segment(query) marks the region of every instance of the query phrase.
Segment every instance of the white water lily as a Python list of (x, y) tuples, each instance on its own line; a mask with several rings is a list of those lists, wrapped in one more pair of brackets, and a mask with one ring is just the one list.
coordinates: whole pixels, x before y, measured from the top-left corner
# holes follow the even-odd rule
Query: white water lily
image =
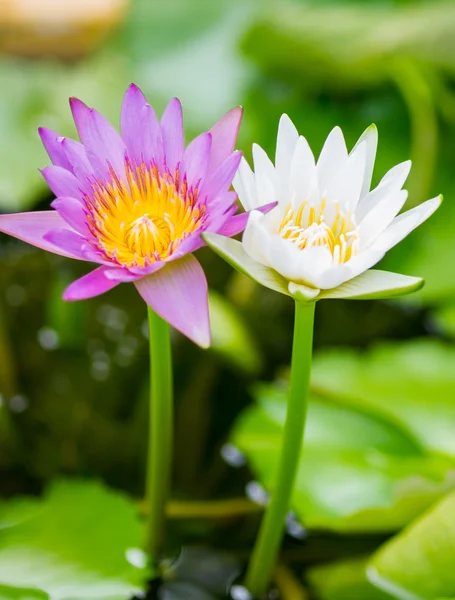
[[(206, 236), (207, 242), (221, 255), (239, 269), (266, 286), (299, 299), (316, 299), (333, 297), (372, 298), (400, 295), (413, 291), (423, 285), (423, 279), (370, 269), (383, 258), (386, 252), (427, 219), (440, 205), (443, 197), (439, 196), (397, 216), (407, 199), (407, 192), (402, 189), (411, 167), (409, 160), (390, 169), (374, 189), (370, 190), (377, 145), (377, 131), (374, 124), (367, 129), (349, 154), (341, 129), (337, 126), (331, 131), (316, 162), (308, 143), (299, 133), (288, 116), (283, 114), (279, 123), (275, 166), (260, 146), (253, 144), (254, 173), (243, 158), (234, 181), (234, 187), (245, 210), (251, 211), (241, 243), (212, 234)], [(270, 203), (277, 203), (266, 215), (256, 209)]]

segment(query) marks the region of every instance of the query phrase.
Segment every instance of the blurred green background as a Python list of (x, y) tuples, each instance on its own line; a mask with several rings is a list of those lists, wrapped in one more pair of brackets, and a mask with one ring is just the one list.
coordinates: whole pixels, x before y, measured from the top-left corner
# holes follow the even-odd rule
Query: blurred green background
[[(273, 155), (279, 116), (286, 111), (317, 154), (332, 126), (341, 125), (350, 148), (372, 121), (379, 127), (379, 146), (374, 183), (394, 164), (412, 157), (408, 207), (442, 192), (446, 201), (433, 218), (387, 255), (380, 267), (426, 278), (426, 285), (420, 293), (397, 302), (318, 302), (312, 394), (305, 454), (299, 472), (277, 584), (284, 599), (363, 600), (386, 598), (454, 598), (455, 519), (442, 519), (452, 512), (455, 469), (455, 111), (455, 1), (305, 1), (217, 0), (94, 0), (90, 2), (43, 0), (4, 0), (0, 4), (0, 212), (47, 209), (52, 198), (38, 170), (49, 162), (37, 134), (38, 125), (75, 136), (67, 99), (76, 95), (118, 124), (122, 94), (132, 80), (141, 87), (159, 113), (175, 94), (183, 101), (187, 140), (210, 126), (235, 104), (246, 107), (238, 145), (249, 160), (253, 140)], [(87, 271), (87, 265), (49, 255), (3, 235), (0, 239), (0, 469), (1, 490), (0, 543), (0, 597), (20, 598), (19, 588), (29, 588), (28, 597), (47, 593), (56, 598), (91, 598), (97, 585), (97, 597), (126, 598), (136, 591), (142, 560), (130, 558), (120, 585), (103, 584), (123, 568), (125, 550), (141, 543), (135, 499), (142, 495), (147, 428), (148, 357), (145, 307), (132, 286), (124, 285), (99, 298), (69, 305), (60, 299), (66, 285)], [(170, 507), (169, 555), (186, 548), (172, 573), (166, 598), (220, 598), (229, 581), (240, 573), (254, 538), (261, 508), (249, 500), (264, 501), (264, 490), (272, 485), (283, 420), (293, 314), (290, 299), (256, 286), (205, 248), (198, 253), (212, 288), (213, 347), (205, 353), (175, 334), (176, 436), (173, 503)], [(20, 528), (41, 501), (16, 499), (46, 491), (45, 509), (29, 534)], [(75, 540), (82, 537), (99, 549), (94, 588), (86, 578), (93, 565)], [(89, 516), (66, 530), (80, 506), (103, 508), (97, 529)], [(421, 523), (371, 557), (385, 540), (425, 513), (430, 524)], [(79, 569), (66, 588), (54, 573), (68, 560)], [(381, 576), (389, 596), (366, 583), (365, 564)], [(425, 543), (439, 532), (441, 552), (425, 552)], [(114, 567), (106, 548), (117, 546), (122, 560)], [(50, 550), (56, 555), (45, 565), (35, 559)], [(407, 556), (406, 576), (395, 566)]]

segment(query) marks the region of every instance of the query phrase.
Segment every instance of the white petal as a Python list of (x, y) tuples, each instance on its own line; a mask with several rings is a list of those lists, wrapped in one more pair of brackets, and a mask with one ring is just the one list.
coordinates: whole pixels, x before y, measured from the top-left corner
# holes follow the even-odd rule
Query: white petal
[(339, 127), (335, 127), (330, 133), (325, 142), (320, 154), (317, 164), (317, 168), (319, 187), (322, 193), (325, 191), (330, 179), (346, 161), (348, 155), (346, 146), (342, 131)]
[(371, 210), (389, 193), (400, 190), (408, 177), (411, 166), (411, 161), (405, 161), (390, 169), (381, 180), (377, 187), (373, 190), (364, 198), (360, 202), (356, 211), (356, 215), (357, 223), (360, 223)]
[(277, 172), (282, 182), (288, 180), (291, 166), (291, 162), (296, 146), (299, 135), (296, 128), (287, 114), (283, 114), (279, 123), (277, 141), (275, 163)]
[(268, 241), (267, 254), (267, 264), (287, 279), (298, 281), (299, 279), (299, 256), (301, 252), (295, 244), (276, 235), (270, 237)]
[(261, 205), (257, 197), (255, 176), (245, 158), (242, 157), (238, 170), (233, 180), (233, 186), (237, 193), (240, 201), (243, 207), (246, 211), (259, 207)]
[(258, 144), (253, 144), (253, 153), (254, 167), (258, 201), (260, 202), (260, 206), (275, 202), (279, 199), (276, 194), (276, 190), (278, 187), (277, 174), (274, 166), (264, 150)]
[(361, 136), (351, 152), (354, 152), (361, 143), (366, 142), (367, 147), (363, 183), (360, 196), (362, 198), (367, 195), (370, 189), (376, 154), (378, 139), (378, 134), (376, 126), (372, 123)]
[(337, 287), (347, 281), (359, 275), (373, 266), (383, 258), (384, 252), (368, 250), (353, 258), (347, 263), (334, 266), (323, 273), (318, 277), (317, 287), (324, 289), (331, 289)]
[(317, 181), (317, 176), (314, 157), (310, 147), (306, 139), (302, 135), (298, 139), (292, 159), (290, 171), (290, 198), (296, 207), (306, 200), (315, 199), (318, 194)]
[(294, 244), (277, 236), (273, 236), (270, 241), (268, 251), (268, 262), (270, 266), (287, 279), (298, 283), (302, 283), (315, 288), (318, 287), (318, 281), (321, 274), (331, 267), (332, 263), (332, 253), (326, 248), (321, 246), (309, 248), (301, 250)]
[(397, 244), (432, 215), (442, 203), (442, 196), (439, 196), (425, 202), (418, 206), (396, 217), (389, 226), (376, 241), (372, 246), (371, 250), (376, 250), (385, 252)]
[(360, 241), (360, 250), (366, 249), (374, 243), (379, 236), (384, 231), (401, 209), (406, 201), (407, 197), (407, 190), (400, 190), (400, 191), (389, 194), (383, 198), (381, 202), (376, 205), (366, 216), (358, 226), (358, 234)]
[(250, 257), (262, 264), (267, 265), (268, 246), (270, 235), (266, 228), (264, 221), (264, 214), (259, 211), (254, 210), (250, 213), (242, 238), (242, 243), (245, 250)]
[(326, 197), (328, 201), (339, 202), (341, 207), (352, 212), (356, 207), (359, 200), (364, 178), (364, 173), (366, 157), (366, 142), (362, 142), (349, 156), (344, 166), (343, 165), (331, 180), (326, 191)]

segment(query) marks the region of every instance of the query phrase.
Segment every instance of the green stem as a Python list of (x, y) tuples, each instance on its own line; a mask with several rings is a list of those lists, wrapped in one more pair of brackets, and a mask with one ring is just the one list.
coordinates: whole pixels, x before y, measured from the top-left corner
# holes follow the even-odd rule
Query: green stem
[(172, 465), (173, 431), (172, 356), (171, 352), (170, 329), (168, 323), (148, 308), (150, 356), (151, 381), (150, 386), (149, 435), (146, 482), (147, 518), (147, 548), (154, 568), (158, 568), (159, 560), (162, 548), (166, 503), (169, 491)]
[(290, 500), (298, 468), (302, 448), (308, 401), (308, 392), (311, 368), (314, 317), (315, 303), (308, 304), (296, 302), (294, 332), (288, 404), (281, 452), (270, 502), (265, 513), (248, 568), (245, 583), (250, 592), (258, 598), (266, 593), (274, 572), (281, 543), (284, 533), (286, 516), (290, 506)]

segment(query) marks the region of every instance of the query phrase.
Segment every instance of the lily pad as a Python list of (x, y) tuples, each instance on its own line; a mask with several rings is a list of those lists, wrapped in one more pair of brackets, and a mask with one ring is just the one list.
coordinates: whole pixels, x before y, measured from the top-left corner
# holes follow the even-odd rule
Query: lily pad
[[(21, 589), (28, 588), (40, 591), (56, 600), (106, 599), (113, 600), (125, 599), (142, 591), (148, 575), (145, 565), (145, 556), (140, 548), (145, 534), (134, 502), (121, 493), (110, 490), (99, 483), (70, 480), (55, 482), (42, 499), (15, 499), (0, 505), (0, 585)], [(19, 590), (16, 595), (4, 593), (6, 598), (35, 598), (37, 593), (20, 595)]]
[(444, 499), (409, 527), (380, 548), (370, 563), (368, 574), (371, 581), (380, 588), (403, 600), (430, 600), (455, 596), (455, 572), (454, 568), (455, 542), (455, 495), (453, 492)]
[(314, 362), (312, 374), (312, 387), (323, 394), (335, 395), (345, 406), (352, 406), (386, 418), (408, 432), (421, 446), (430, 451), (455, 457), (455, 438), (454, 434), (455, 412), (455, 369), (455, 350), (452, 346), (433, 340), (422, 339), (399, 345), (383, 344), (369, 351), (337, 350), (319, 354)]
[[(398, 426), (386, 419), (368, 414), (359, 408), (352, 408), (325, 401), (313, 395), (310, 401), (305, 443), (292, 498), (291, 507), (307, 528), (330, 529), (339, 532), (384, 532), (397, 530), (417, 516), (455, 484), (455, 464), (453, 460), (428, 456), (410, 435)], [(247, 409), (239, 419), (232, 434), (232, 442), (246, 455), (255, 476), (266, 489), (272, 492), (281, 444), (286, 405), (285, 391), (273, 386), (261, 385), (256, 392), (257, 405)]]
[(318, 566), (312, 568), (305, 574), (312, 587), (317, 593), (317, 597), (323, 600), (390, 600), (391, 596), (375, 587), (368, 581), (366, 573), (367, 560), (356, 558), (337, 562), (326, 565)]

